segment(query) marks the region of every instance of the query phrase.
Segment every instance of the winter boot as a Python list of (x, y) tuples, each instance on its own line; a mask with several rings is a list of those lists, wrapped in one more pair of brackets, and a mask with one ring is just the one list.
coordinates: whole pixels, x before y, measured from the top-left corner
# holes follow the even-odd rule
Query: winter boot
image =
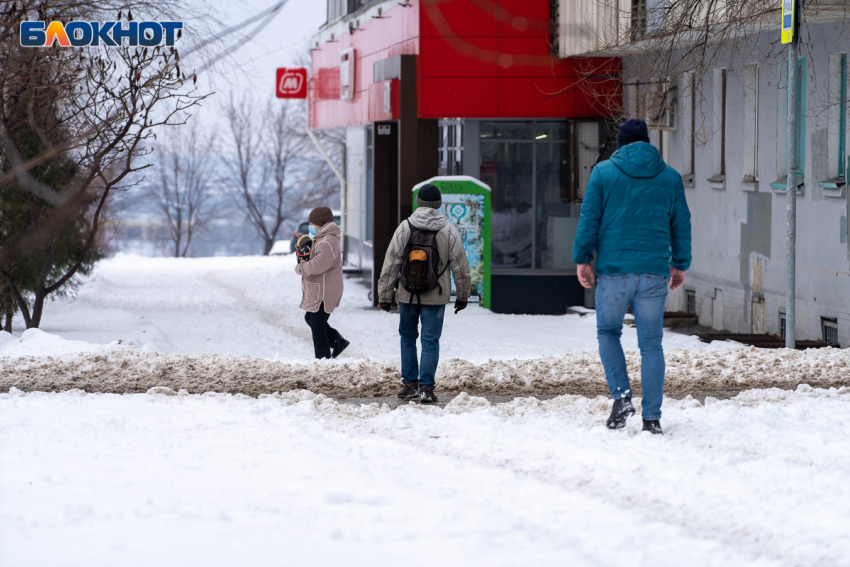
[(619, 429), (625, 427), (627, 418), (635, 414), (635, 410), (632, 404), (630, 396), (614, 400), (612, 411), (605, 425), (610, 429)]
[(420, 392), (419, 385), (418, 381), (415, 381), (407, 383), (403, 383), (403, 388), (397, 392), (397, 397), (401, 399), (412, 399), (416, 398), (420, 396)]
[(434, 403), (438, 402), (438, 400), (434, 393), (433, 389), (426, 386), (420, 387), (420, 403)]
[(350, 344), (350, 342), (342, 338), (341, 337), (332, 349), (332, 353), (331, 358), (337, 358)]
[(648, 431), (655, 435), (664, 435), (660, 424), (660, 420), (651, 420), (643, 419), (643, 431)]

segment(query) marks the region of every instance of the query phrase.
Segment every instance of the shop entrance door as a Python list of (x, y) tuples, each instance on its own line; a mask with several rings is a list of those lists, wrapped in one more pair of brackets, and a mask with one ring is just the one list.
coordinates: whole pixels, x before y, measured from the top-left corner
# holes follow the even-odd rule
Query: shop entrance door
[(398, 190), (399, 168), (398, 138), (399, 130), (397, 121), (375, 122), (373, 133), (374, 150), (372, 154), (373, 195), (372, 206), (373, 265), (372, 294), (373, 305), (378, 305), (377, 283), (389, 243), (398, 225)]

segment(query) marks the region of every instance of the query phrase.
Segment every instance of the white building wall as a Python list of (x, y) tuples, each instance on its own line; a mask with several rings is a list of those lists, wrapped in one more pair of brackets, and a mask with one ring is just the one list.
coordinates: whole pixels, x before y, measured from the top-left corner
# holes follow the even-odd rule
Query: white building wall
[[(695, 290), (700, 324), (733, 332), (760, 332), (762, 318), (765, 332), (779, 334), (781, 313), (785, 305), (786, 193), (769, 185), (777, 180), (777, 149), (784, 151), (777, 141), (778, 133), (785, 131), (778, 90), (781, 65), (787, 65), (787, 58), (766, 58), (757, 54), (770, 52), (776, 33), (768, 33), (752, 40), (757, 43), (751, 50), (737, 51), (733, 61), (719, 57), (717, 67), (727, 67), (725, 161), (727, 174), (723, 183), (707, 181), (715, 172), (718, 156), (713, 154), (712, 136), (717, 135), (712, 80), (718, 75), (711, 70), (698, 80), (703, 94), (697, 106), (694, 183), (685, 190), (692, 215), (693, 237), (693, 263), (684, 288)], [(841, 346), (850, 347), (850, 247), (847, 231), (850, 203), (846, 188), (838, 191), (821, 188), (817, 182), (828, 180), (828, 131), (829, 53), (850, 52), (850, 38), (841, 32), (841, 24), (811, 25), (803, 41), (806, 46), (806, 140), (804, 186), (797, 203), (797, 338), (802, 339), (821, 339), (821, 317), (837, 318)], [(745, 182), (745, 141), (744, 65), (758, 63), (758, 181)], [(690, 145), (680, 119), (676, 129), (665, 137), (668, 163), (684, 174)], [(685, 291), (671, 293), (667, 309), (684, 310), (686, 305)], [(624, 81), (630, 80), (639, 61), (624, 58)], [(685, 111), (681, 99), (676, 112), (681, 117)]]

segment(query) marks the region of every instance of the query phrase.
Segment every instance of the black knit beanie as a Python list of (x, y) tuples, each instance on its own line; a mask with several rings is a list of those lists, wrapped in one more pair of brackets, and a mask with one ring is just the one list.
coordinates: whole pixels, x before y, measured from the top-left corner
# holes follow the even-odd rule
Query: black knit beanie
[(649, 143), (650, 141), (647, 125), (645, 121), (638, 119), (632, 118), (623, 123), (618, 130), (617, 137), (618, 147), (622, 147), (631, 143), (640, 141)]
[(440, 190), (435, 186), (430, 184), (426, 184), (419, 189), (416, 201), (418, 207), (428, 207), (430, 208), (439, 209), (442, 203), (442, 198)]

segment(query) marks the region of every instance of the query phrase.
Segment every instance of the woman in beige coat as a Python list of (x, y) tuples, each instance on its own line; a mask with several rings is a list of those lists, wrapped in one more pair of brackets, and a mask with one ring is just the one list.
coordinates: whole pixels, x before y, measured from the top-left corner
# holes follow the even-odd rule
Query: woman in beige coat
[(313, 237), (313, 243), (309, 259), (299, 261), (295, 272), (302, 276), (302, 301), (300, 307), (306, 311), (305, 320), (311, 329), (316, 359), (335, 358), (351, 344), (327, 323), (330, 315), (340, 303), (343, 291), (343, 282), (342, 261), (340, 251), (340, 227), (334, 223), (332, 211), (327, 207), (317, 207), (309, 214), (310, 232)]

